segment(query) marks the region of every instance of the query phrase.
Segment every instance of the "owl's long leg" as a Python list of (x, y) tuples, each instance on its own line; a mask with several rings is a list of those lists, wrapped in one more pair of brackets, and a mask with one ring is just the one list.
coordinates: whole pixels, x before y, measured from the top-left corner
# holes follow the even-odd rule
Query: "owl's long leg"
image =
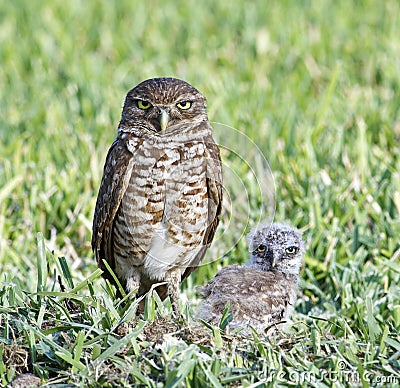
[(125, 290), (128, 294), (129, 293), (133, 291), (131, 298), (135, 298), (137, 295), (139, 290), (140, 282), (140, 272), (138, 271), (134, 268), (132, 268), (129, 272), (129, 273), (125, 275), (126, 282), (125, 285)]
[[(119, 277), (119, 279), (123, 286), (127, 294), (132, 292), (131, 299), (135, 299), (138, 294), (140, 282), (140, 272), (133, 268), (129, 269), (127, 273)], [(116, 328), (116, 333), (121, 336), (125, 336), (128, 332), (129, 328), (129, 324), (127, 322), (123, 322)], [(122, 295), (117, 288), (117, 295), (122, 298)], [(137, 313), (141, 311), (141, 307), (140, 304)]]
[(179, 311), (179, 307), (178, 303), (180, 290), (181, 274), (181, 270), (180, 268), (176, 268), (174, 269), (169, 271), (165, 278), (165, 280), (167, 283), (167, 294), (170, 298), (172, 306), (173, 311), (176, 317), (180, 315)]

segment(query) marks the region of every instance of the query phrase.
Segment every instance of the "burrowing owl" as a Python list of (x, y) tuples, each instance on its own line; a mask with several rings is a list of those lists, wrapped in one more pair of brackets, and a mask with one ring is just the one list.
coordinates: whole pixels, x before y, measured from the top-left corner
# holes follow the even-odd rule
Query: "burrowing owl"
[(104, 276), (114, 282), (102, 260), (107, 261), (126, 291), (138, 295), (144, 295), (155, 283), (166, 283), (156, 289), (161, 297), (170, 296), (173, 308), (176, 313), (180, 283), (198, 266), (213, 238), (220, 218), (222, 195), (222, 171), (219, 150), (212, 137), (212, 130), (206, 112), (206, 99), (199, 91), (184, 81), (172, 78), (155, 78), (144, 81), (128, 92), (123, 109), (117, 136), (108, 153), (94, 215), (92, 245), (99, 267), (104, 270)]
[(301, 233), (295, 228), (283, 224), (275, 223), (268, 226), (264, 226), (249, 233), (248, 242), (251, 258), (247, 266), (231, 265), (223, 268), (206, 286), (198, 288), (204, 298), (199, 310), (199, 317), (213, 324), (218, 324), (227, 302), (230, 302), (230, 311), (234, 318), (229, 324), (229, 329), (244, 328), (243, 334), (250, 333), (249, 326), (253, 327), (257, 332), (262, 333), (269, 327), (289, 318), (296, 298), (298, 283), (298, 277), (304, 252), (305, 251)]

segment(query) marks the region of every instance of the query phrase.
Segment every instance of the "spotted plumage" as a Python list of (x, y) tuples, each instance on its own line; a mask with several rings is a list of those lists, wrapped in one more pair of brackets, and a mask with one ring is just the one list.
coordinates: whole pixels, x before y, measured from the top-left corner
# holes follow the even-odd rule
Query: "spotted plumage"
[(107, 156), (94, 214), (92, 245), (98, 264), (108, 279), (114, 282), (102, 260), (107, 261), (126, 291), (138, 295), (143, 295), (156, 283), (166, 282), (156, 290), (162, 298), (169, 296), (176, 311), (180, 283), (198, 266), (212, 240), (220, 218), (222, 195), (222, 174), (219, 150), (212, 137), (211, 127), (206, 114), (206, 100), (202, 94), (186, 82), (172, 78), (155, 78), (143, 82), (128, 92), (123, 109), (117, 137), (110, 149)]
[(229, 330), (241, 328), (245, 329), (240, 333), (249, 334), (251, 325), (259, 334), (270, 328), (274, 329), (278, 323), (288, 320), (296, 299), (298, 284), (298, 277), (304, 251), (304, 245), (301, 234), (297, 229), (284, 224), (274, 223), (274, 224), (261, 227), (249, 233), (248, 242), (251, 258), (247, 265), (232, 265), (222, 268), (217, 274), (206, 286), (198, 288), (203, 298), (199, 311), (199, 317), (213, 324), (218, 325), (227, 302), (229, 302), (233, 320), (229, 324)]

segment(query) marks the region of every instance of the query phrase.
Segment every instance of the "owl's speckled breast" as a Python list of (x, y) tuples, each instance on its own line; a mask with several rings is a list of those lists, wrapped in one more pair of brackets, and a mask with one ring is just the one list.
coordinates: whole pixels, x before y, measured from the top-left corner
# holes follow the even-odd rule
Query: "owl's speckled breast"
[(204, 233), (208, 225), (208, 201), (206, 177), (207, 169), (206, 147), (203, 142), (197, 141), (183, 144), (159, 142), (149, 142), (143, 141), (139, 143), (129, 138), (126, 145), (133, 153), (135, 161), (128, 184), (114, 223), (114, 232), (120, 237), (114, 240), (114, 249), (117, 271), (134, 266), (143, 266), (150, 277), (161, 280), (168, 269), (178, 266), (187, 267), (194, 259), (203, 242)]

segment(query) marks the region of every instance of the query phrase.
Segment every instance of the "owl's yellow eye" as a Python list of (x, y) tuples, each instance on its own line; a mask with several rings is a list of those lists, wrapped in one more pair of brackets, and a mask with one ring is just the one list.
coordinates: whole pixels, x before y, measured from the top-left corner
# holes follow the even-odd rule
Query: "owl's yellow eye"
[(297, 251), (298, 250), (297, 247), (293, 246), (289, 247), (285, 249), (286, 253), (291, 254), (295, 254)]
[(181, 101), (176, 104), (178, 108), (183, 109), (181, 110), (186, 110), (190, 108), (192, 104), (192, 102), (190, 101)]
[(266, 247), (265, 245), (261, 245), (257, 247), (257, 252), (261, 252), (259, 253), (265, 252), (266, 248)]
[(140, 109), (146, 110), (150, 108), (152, 105), (148, 102), (144, 100), (137, 100), (137, 107)]

